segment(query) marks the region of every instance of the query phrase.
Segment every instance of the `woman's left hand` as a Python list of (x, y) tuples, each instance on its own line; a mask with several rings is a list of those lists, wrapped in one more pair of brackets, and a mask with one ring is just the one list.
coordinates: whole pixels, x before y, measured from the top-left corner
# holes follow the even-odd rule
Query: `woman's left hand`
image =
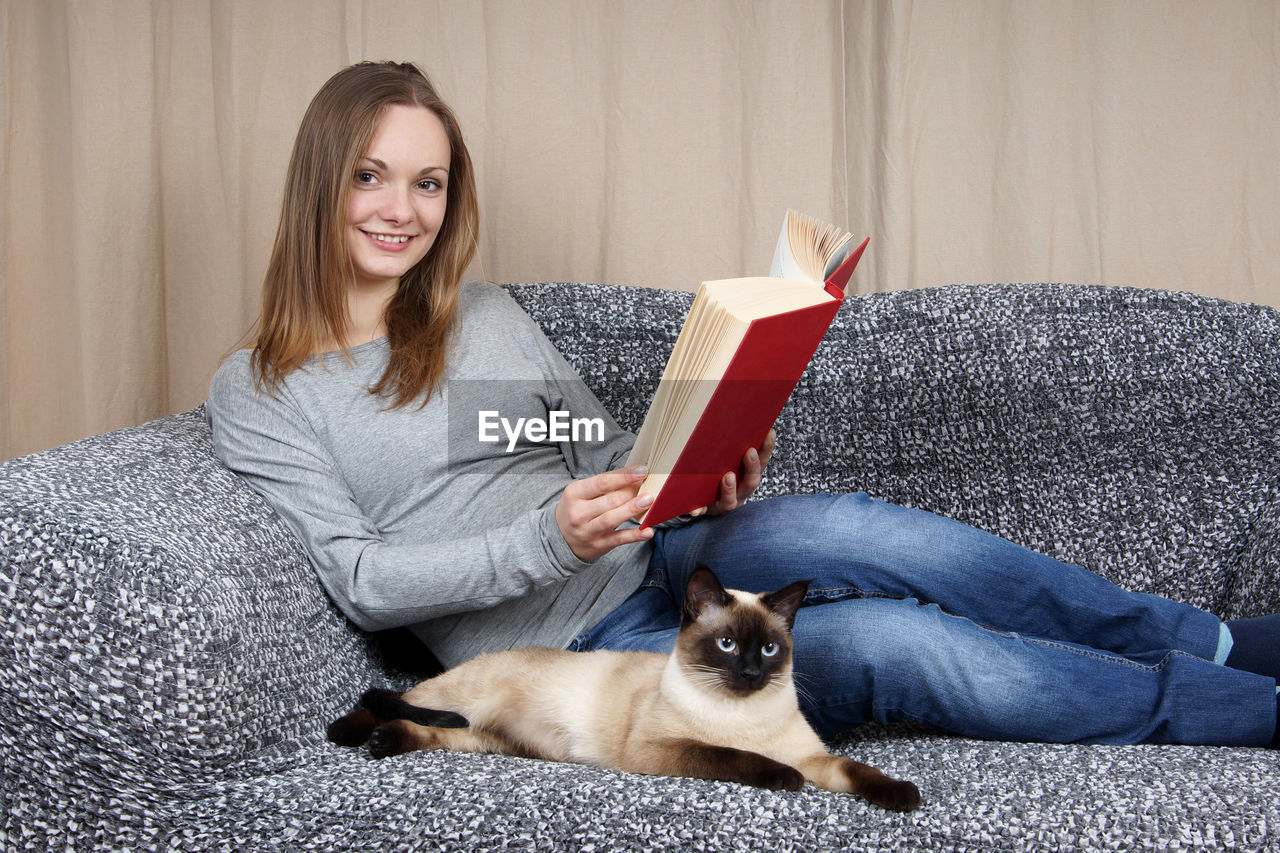
[(711, 516), (718, 515), (731, 511), (747, 500), (759, 487), (763, 470), (772, 454), (776, 441), (776, 432), (771, 428), (759, 449), (749, 449), (743, 459), (743, 473), (741, 478), (733, 471), (727, 472), (721, 479), (719, 500), (715, 503), (692, 512), (693, 516), (707, 515)]

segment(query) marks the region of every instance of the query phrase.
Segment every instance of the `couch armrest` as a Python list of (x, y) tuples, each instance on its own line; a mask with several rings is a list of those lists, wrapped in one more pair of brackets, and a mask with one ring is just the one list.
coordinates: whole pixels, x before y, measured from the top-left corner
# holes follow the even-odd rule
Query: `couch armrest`
[(11, 461), (0, 467), (0, 585), (6, 601), (6, 618), (0, 628), (0, 680), (5, 685), (0, 738), (6, 777), (25, 781), (5, 791), (6, 808), (15, 816), (36, 801), (47, 816), (70, 797), (77, 805), (161, 793), (182, 782), (237, 773), (236, 767), (251, 760), (258, 770), (288, 766), (288, 756), (302, 746), (321, 743), (326, 722), (341, 713), (370, 681), (384, 677), (367, 637), (349, 625), (324, 596), (300, 548), (265, 504), (214, 458), (203, 413), (197, 410)]
[(1269, 500), (1260, 507), (1250, 529), (1234, 583), (1229, 591), (1223, 614), (1224, 618), (1246, 618), (1280, 611), (1280, 478), (1272, 484)]

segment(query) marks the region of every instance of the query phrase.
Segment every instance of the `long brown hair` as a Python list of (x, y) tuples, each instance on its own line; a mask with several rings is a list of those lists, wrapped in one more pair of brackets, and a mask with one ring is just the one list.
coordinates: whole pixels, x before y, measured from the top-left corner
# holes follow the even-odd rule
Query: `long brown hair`
[(403, 276), (384, 317), (391, 352), (386, 370), (370, 392), (388, 398), (392, 409), (422, 398), (423, 405), (442, 379), (455, 320), (461, 277), (477, 250), (478, 206), (472, 164), (456, 118), (421, 70), (409, 63), (359, 63), (334, 74), (318, 91), (302, 119), (289, 165), (280, 220), (264, 284), (262, 310), (252, 361), (255, 381), (273, 393), (284, 378), (330, 342), (336, 342), (346, 357), (351, 355), (345, 341), (348, 318), (347, 293), (355, 272), (343, 238), (347, 199), (359, 158), (365, 153), (384, 109), (393, 104), (422, 106), (432, 111), (443, 123), (451, 150), (445, 217), (429, 253)]

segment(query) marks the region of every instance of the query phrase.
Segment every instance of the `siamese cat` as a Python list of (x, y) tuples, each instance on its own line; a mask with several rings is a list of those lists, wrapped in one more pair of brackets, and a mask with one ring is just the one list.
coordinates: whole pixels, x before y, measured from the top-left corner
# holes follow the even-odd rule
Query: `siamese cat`
[(869, 766), (830, 753), (799, 710), (792, 675), (792, 625), (809, 583), (799, 581), (773, 593), (759, 595), (724, 589), (710, 569), (701, 566), (688, 581), (680, 631), (673, 654), (601, 651), (581, 653), (545, 648), (528, 648), (483, 655), (419, 684), (404, 694), (372, 689), (363, 696), (361, 708), (329, 725), (328, 736), (335, 743), (354, 747), (367, 742), (372, 755), (380, 758), (415, 750), (443, 748), (581, 763), (644, 774), (692, 777), (736, 782), (773, 790), (800, 790), (807, 781), (827, 790), (859, 794), (874, 804), (896, 811), (911, 811), (921, 804), (915, 784), (893, 779)]

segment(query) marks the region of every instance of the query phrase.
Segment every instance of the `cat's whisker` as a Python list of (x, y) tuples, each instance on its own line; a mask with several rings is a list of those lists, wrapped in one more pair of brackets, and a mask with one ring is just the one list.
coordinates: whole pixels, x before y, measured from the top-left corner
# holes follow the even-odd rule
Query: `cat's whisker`
[(695, 665), (687, 665), (683, 667), (685, 677), (693, 684), (710, 688), (720, 687), (723, 683), (723, 674), (720, 670), (710, 667)]
[(812, 701), (814, 697), (811, 691), (797, 680), (793, 681), (793, 686), (798, 698), (802, 700)]
[(811, 699), (814, 695), (810, 690), (809, 680), (813, 677), (793, 671), (792, 676), (793, 683), (798, 695)]
[(722, 677), (723, 671), (719, 668), (707, 665), (691, 663), (685, 663), (682, 668), (690, 677), (695, 678), (711, 676), (717, 680)]

